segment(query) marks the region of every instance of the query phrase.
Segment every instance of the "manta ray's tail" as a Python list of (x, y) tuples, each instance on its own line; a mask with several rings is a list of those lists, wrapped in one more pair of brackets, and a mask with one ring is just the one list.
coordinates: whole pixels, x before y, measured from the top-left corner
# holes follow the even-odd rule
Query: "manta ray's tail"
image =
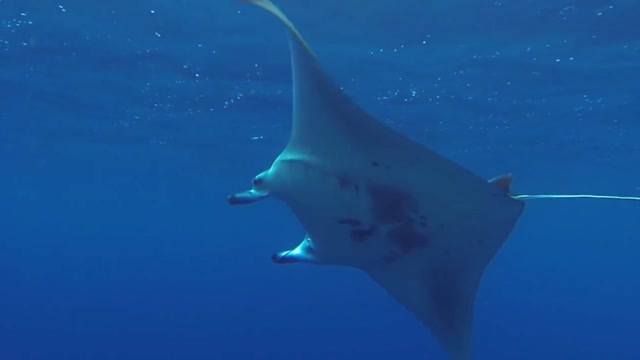
[(603, 195), (585, 194), (522, 194), (520, 195), (512, 195), (513, 198), (521, 200), (548, 199), (600, 199), (619, 200), (636, 201), (640, 201), (640, 197), (628, 196)]
[(513, 198), (519, 200), (551, 199), (598, 199), (615, 200), (636, 201), (640, 201), (640, 197), (630, 196), (603, 195), (589, 194), (513, 194), (511, 189), (512, 185), (513, 175), (511, 173), (499, 176), (498, 176), (488, 181), (495, 185)]

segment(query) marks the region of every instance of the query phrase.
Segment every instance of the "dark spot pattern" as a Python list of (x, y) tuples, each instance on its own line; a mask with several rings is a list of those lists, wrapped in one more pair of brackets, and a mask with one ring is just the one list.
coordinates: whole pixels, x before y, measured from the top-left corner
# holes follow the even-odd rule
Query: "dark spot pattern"
[(425, 235), (418, 232), (415, 227), (407, 223), (408, 224), (400, 224), (391, 228), (386, 234), (386, 238), (394, 244), (404, 253), (408, 253), (417, 248), (430, 245), (430, 240)]
[(367, 224), (361, 219), (347, 217), (337, 219), (338, 223), (349, 227), (349, 235), (352, 241), (360, 243), (365, 242), (374, 236), (380, 234), (389, 242), (392, 250), (383, 256), (382, 261), (386, 263), (390, 263), (398, 259), (401, 255), (409, 253), (416, 249), (430, 246), (431, 242), (427, 233), (429, 229), (428, 218), (419, 212), (420, 207), (418, 201), (408, 193), (400, 189), (389, 186), (369, 184), (365, 187), (371, 206), (371, 223)]
[[(381, 163), (378, 161), (374, 160), (369, 164), (373, 167), (377, 167), (375, 168), (381, 167)], [(392, 167), (388, 164), (385, 164), (384, 167), (385, 169), (389, 169)]]
[(362, 222), (360, 220), (353, 218), (342, 218), (337, 220), (339, 224), (344, 224), (349, 225), (353, 227), (356, 227), (361, 226)]
[(367, 240), (376, 234), (377, 228), (378, 227), (374, 224), (367, 228), (360, 228), (352, 229), (350, 232), (350, 236), (353, 242), (363, 242)]
[(351, 240), (355, 242), (363, 242), (367, 240), (371, 237), (376, 234), (377, 228), (375, 224), (368, 227), (362, 227), (362, 221), (354, 218), (341, 218), (336, 221), (340, 224), (348, 225), (351, 229), (349, 233)]
[(373, 216), (376, 223), (386, 225), (388, 229), (385, 234), (385, 238), (398, 249), (403, 253), (408, 253), (416, 249), (429, 246), (431, 242), (426, 233), (428, 225), (426, 216), (418, 213), (419, 209), (419, 202), (408, 193), (393, 187), (377, 185), (369, 185), (367, 189), (372, 205)]
[(396, 253), (390, 253), (383, 256), (383, 263), (388, 264), (390, 264), (396, 261), (398, 256)]
[(262, 185), (264, 183), (264, 179), (263, 178), (255, 177), (254, 177), (252, 181), (252, 184), (255, 185)]
[(412, 198), (411, 195), (399, 189), (387, 186), (375, 185), (368, 185), (367, 191), (372, 203), (373, 216), (376, 222), (386, 224), (390, 224), (402, 222), (409, 216), (414, 214), (418, 211), (419, 205), (416, 199)]
[(338, 183), (341, 189), (348, 189), (352, 184), (351, 180), (348, 177), (344, 176), (339, 176), (337, 177)]
[(337, 179), (339, 187), (343, 190), (352, 190), (357, 194), (359, 194), (360, 190), (360, 186), (356, 183), (352, 181), (349, 177), (345, 176), (337, 176)]

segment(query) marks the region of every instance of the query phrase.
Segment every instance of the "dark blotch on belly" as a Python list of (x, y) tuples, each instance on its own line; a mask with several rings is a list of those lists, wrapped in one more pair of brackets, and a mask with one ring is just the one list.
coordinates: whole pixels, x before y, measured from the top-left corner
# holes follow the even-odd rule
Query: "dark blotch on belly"
[(419, 248), (429, 246), (430, 242), (428, 237), (420, 232), (416, 231), (415, 227), (409, 224), (402, 224), (394, 227), (386, 233), (387, 239), (397, 246), (402, 252), (407, 253)]
[(360, 191), (360, 186), (347, 176), (342, 176), (342, 175), (336, 177), (340, 189), (345, 190), (353, 190), (357, 195)]
[(349, 188), (352, 183), (350, 179), (348, 177), (344, 176), (338, 176), (337, 178), (340, 188), (345, 189)]
[(418, 208), (418, 202), (410, 194), (399, 189), (387, 186), (371, 184), (367, 186), (367, 191), (372, 203), (372, 209), (373, 215), (377, 222), (386, 224), (393, 223), (403, 222), (411, 212), (415, 212)]
[(362, 222), (360, 220), (353, 218), (342, 218), (337, 221), (339, 224), (343, 224), (348, 225), (353, 227), (357, 227), (361, 226)]
[(376, 233), (377, 227), (376, 225), (371, 225), (369, 228), (365, 229), (354, 229), (350, 231), (350, 235), (351, 239), (355, 242), (363, 242), (367, 240), (371, 237)]

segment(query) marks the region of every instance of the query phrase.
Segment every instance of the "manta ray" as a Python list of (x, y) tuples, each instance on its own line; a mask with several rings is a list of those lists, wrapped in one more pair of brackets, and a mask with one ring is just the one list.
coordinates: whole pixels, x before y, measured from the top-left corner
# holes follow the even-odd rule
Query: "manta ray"
[(499, 176), (488, 181), (380, 122), (352, 100), (322, 68), (315, 54), (291, 21), (270, 0), (243, 0), (262, 8), (276, 17), (288, 29), (293, 89), (293, 116), (290, 137), (284, 149), (268, 169), (254, 177), (249, 190), (230, 195), (227, 199), (231, 205), (249, 204), (272, 196), (287, 204), (308, 234), (296, 248), (272, 254), (272, 260), (279, 264), (304, 263), (345, 266), (362, 270), (417, 318), (427, 328), (453, 360), (470, 360), (473, 356), (472, 326), (476, 294), (485, 270), (505, 242), (524, 210), (526, 200), (550, 198), (600, 198), (636, 200), (640, 198), (590, 195), (515, 195), (511, 191), (512, 174)]

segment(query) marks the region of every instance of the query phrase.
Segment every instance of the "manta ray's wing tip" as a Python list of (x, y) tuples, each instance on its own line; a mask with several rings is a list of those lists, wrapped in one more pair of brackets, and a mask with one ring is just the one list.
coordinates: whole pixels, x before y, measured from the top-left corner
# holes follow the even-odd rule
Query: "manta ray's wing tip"
[(311, 48), (301, 34), (294, 25), (282, 11), (274, 4), (269, 0), (240, 0), (240, 1), (249, 3), (255, 5), (264, 9), (273, 15), (281, 21), (288, 29), (294, 37), (306, 50), (310, 54), (315, 58), (316, 57), (314, 53)]

